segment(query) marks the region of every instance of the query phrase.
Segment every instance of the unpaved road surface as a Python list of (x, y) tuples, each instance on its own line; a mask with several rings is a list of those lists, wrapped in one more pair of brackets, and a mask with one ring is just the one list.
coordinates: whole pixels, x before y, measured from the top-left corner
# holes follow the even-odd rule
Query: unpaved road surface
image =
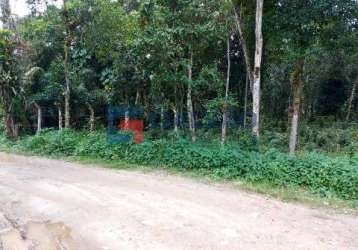
[(86, 166), (60, 161), (0, 154), (0, 249), (29, 250), (85, 250), (160, 249), (273, 249), (332, 249), (337, 250), (358, 249), (358, 218), (352, 215), (339, 215), (334, 213), (286, 203), (237, 190), (224, 185), (209, 185), (179, 177), (171, 176), (162, 173), (146, 174), (127, 171), (117, 171)]

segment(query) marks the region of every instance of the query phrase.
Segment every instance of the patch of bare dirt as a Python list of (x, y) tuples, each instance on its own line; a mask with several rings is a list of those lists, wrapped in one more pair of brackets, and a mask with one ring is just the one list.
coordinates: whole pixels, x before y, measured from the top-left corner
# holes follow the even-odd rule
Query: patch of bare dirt
[(63, 223), (48, 223), (32, 222), (28, 222), (27, 224), (20, 227), (11, 229), (0, 234), (0, 244), (3, 250), (71, 250), (76, 250), (75, 245), (71, 236), (70, 229), (66, 227)]

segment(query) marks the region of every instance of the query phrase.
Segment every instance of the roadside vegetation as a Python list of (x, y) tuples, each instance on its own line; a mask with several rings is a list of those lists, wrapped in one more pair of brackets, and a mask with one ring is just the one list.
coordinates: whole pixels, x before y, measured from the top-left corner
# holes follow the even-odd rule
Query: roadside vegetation
[[(253, 187), (270, 187), (297, 191), (304, 194), (358, 204), (358, 118), (357, 91), (358, 77), (357, 0), (327, 0), (323, 1), (301, 0), (221, 0), (117, 0), (74, 0), (52, 1), (28, 0), (29, 15), (21, 17), (13, 16), (9, 0), (1, 0), (0, 59), (0, 150), (58, 157), (74, 157), (145, 166), (201, 175), (220, 180), (239, 181)], [(129, 132), (117, 131), (122, 123), (131, 121), (144, 128), (145, 138), (143, 144), (133, 144)], [(118, 138), (110, 141), (110, 135)]]
[[(320, 152), (312, 152), (302, 151), (294, 157), (275, 149), (274, 145), (259, 146), (248, 139), (245, 144), (230, 143), (224, 147), (217, 147), (216, 142), (198, 141), (195, 145), (188, 139), (168, 136), (155, 140), (151, 138), (142, 144), (124, 143), (108, 144), (105, 131), (93, 133), (70, 130), (46, 130), (35, 136), (26, 136), (16, 142), (1, 138), (1, 149), (16, 152), (56, 157), (76, 157), (84, 159), (101, 159), (105, 163), (124, 163), (152, 167), (159, 169), (168, 169), (177, 172), (187, 171), (218, 180), (241, 181), (259, 185), (264, 183), (272, 187), (301, 190), (312, 194), (318, 198), (320, 197), (352, 201), (351, 206), (358, 205), (353, 201), (358, 201), (358, 151), (348, 144), (340, 146), (342, 150), (338, 156)], [(251, 138), (243, 133), (241, 137)]]

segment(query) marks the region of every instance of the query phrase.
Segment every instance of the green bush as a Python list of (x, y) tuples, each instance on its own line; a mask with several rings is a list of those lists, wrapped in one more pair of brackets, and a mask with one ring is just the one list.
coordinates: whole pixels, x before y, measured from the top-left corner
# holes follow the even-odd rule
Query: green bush
[(64, 130), (60, 131), (50, 130), (45, 130), (42, 132), (34, 136), (27, 136), (23, 138), (14, 146), (17, 150), (22, 151), (27, 151), (42, 155), (55, 155), (64, 156), (73, 154), (78, 144), (84, 136), (85, 134), (71, 130)]
[(214, 176), (226, 179), (234, 179), (239, 178), (254, 182), (263, 182), (278, 186), (290, 186), (303, 187), (323, 196), (334, 196), (346, 199), (358, 200), (358, 155), (350, 156), (331, 157), (318, 153), (308, 153), (293, 157), (275, 150), (269, 150), (261, 152), (243, 150), (237, 146), (231, 146), (222, 147), (215, 145), (194, 144), (185, 139), (171, 139), (151, 141), (138, 145), (127, 143), (111, 144), (107, 143), (105, 132), (89, 133), (69, 130), (57, 131), (47, 130), (38, 135), (25, 137), (14, 143), (10, 143), (5, 139), (0, 140), (12, 149), (44, 155), (73, 156), (85, 156), (96, 157), (111, 160), (117, 160), (144, 165), (154, 165), (187, 170), (204, 170)]
[[(312, 124), (308, 125), (304, 123), (300, 125), (300, 131), (298, 139), (298, 150), (303, 151), (314, 151), (328, 153), (343, 153), (354, 154), (354, 152), (358, 152), (358, 127), (356, 123), (346, 124), (334, 123), (325, 126), (321, 124)], [(271, 148), (273, 147), (285, 152), (288, 150), (288, 132), (275, 131), (269, 130), (264, 130), (259, 142), (260, 148)]]

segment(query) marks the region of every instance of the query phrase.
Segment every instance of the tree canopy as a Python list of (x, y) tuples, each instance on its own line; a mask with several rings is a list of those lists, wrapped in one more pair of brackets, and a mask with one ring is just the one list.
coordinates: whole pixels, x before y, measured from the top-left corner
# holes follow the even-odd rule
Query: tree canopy
[[(32, 14), (14, 20), (14, 30), (5, 25), (0, 34), (1, 84), (1, 105), (8, 128), (8, 134), (14, 134), (14, 124), (36, 124), (42, 119), (45, 127), (57, 126), (62, 129), (63, 110), (66, 126), (81, 128), (89, 125), (92, 131), (96, 126), (105, 125), (105, 107), (116, 105), (139, 106), (144, 107), (145, 121), (149, 129), (152, 112), (169, 122), (168, 128), (184, 134), (189, 129), (192, 135), (210, 120), (212, 124), (227, 123), (230, 131), (238, 128), (232, 124), (248, 127), (249, 121), (255, 118), (256, 98), (260, 99), (261, 128), (289, 132), (296, 138), (295, 126), (302, 122), (313, 122), (322, 116), (333, 117), (337, 121), (357, 121), (356, 87), (358, 79), (357, 0), (265, 0), (263, 4), (262, 25), (263, 41), (260, 95), (248, 95), (256, 88), (247, 82), (256, 71), (258, 47), (257, 39), (258, 11), (255, 1), (239, 0), (177, 0), (173, 1), (153, 0), (120, 0), (116, 1), (100, 0), (65, 0), (60, 8), (46, 1), (46, 8), (39, 7), (40, 1), (27, 1)], [(11, 20), (11, 11), (5, 3), (2, 7), (2, 21)], [(37, 116), (42, 109), (46, 114), (46, 119), (41, 118), (35, 119), (31, 108), (36, 103)], [(26, 85), (23, 76), (38, 68)], [(228, 119), (224, 118), (227, 111)]]

